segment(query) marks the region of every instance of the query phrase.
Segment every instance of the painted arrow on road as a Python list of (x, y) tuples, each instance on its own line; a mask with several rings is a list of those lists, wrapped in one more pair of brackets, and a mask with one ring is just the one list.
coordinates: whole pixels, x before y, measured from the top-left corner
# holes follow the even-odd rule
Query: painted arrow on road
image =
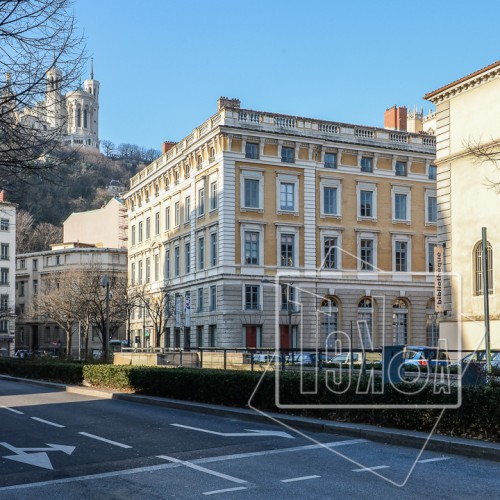
[(184, 425), (180, 424), (170, 424), (173, 426), (206, 433), (227, 437), (242, 437), (273, 436), (294, 439), (294, 436), (282, 431), (277, 431), (255, 430), (245, 429), (246, 432), (240, 432), (230, 433), (218, 432), (206, 429), (198, 428)]
[(15, 455), (3, 456), (3, 458), (29, 464), (37, 467), (54, 470), (47, 452), (54, 451), (60, 451), (70, 456), (76, 448), (71, 446), (45, 443), (49, 448), (18, 448), (5, 442), (1, 442), (0, 445), (15, 453)]

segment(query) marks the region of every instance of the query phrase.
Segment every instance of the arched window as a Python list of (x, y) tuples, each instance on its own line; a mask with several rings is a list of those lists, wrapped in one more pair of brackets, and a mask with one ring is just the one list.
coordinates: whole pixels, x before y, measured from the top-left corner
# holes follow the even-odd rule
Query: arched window
[(83, 127), (86, 128), (87, 128), (88, 124), (88, 112), (86, 108), (83, 113)]
[(81, 109), (79, 106), (77, 109), (76, 121), (76, 125), (77, 127), (81, 127)]
[(394, 301), (393, 306), (393, 338), (394, 344), (399, 345), (408, 343), (408, 303), (403, 299), (398, 298)]
[(357, 324), (359, 335), (362, 341), (364, 349), (373, 349), (373, 303), (371, 298), (365, 297), (359, 301), (358, 305)]
[(438, 343), (439, 333), (437, 317), (437, 313), (435, 311), (435, 299), (429, 299), (426, 306), (426, 345), (431, 346), (437, 346)]
[(335, 346), (335, 341), (337, 340), (338, 332), (339, 308), (339, 303), (337, 299), (331, 296), (326, 296), (321, 303), (321, 333), (325, 348), (329, 350), (333, 350)]
[[(484, 294), (483, 282), (484, 276), (484, 270), (482, 250), (482, 243), (481, 241), (475, 244), (473, 253), (474, 295), (479, 296)], [(493, 290), (494, 286), (493, 281), (493, 254), (490, 242), (486, 242), (486, 257), (487, 263), (486, 267), (487, 271), (488, 287), (488, 294), (493, 294)]]

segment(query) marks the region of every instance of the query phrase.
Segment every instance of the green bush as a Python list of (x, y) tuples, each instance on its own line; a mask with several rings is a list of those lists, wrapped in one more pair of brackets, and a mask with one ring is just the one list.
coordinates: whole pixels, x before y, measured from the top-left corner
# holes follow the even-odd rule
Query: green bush
[(2, 373), (18, 377), (59, 382), (73, 384), (81, 384), (83, 380), (83, 365), (69, 362), (56, 361), (11, 359), (8, 358), (4, 359), (0, 358), (0, 373)]

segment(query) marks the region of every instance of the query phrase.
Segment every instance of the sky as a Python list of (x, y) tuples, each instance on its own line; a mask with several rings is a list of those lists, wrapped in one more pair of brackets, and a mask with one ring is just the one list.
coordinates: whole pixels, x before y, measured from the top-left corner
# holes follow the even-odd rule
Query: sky
[[(100, 81), (100, 139), (158, 149), (165, 140), (179, 141), (217, 111), (217, 99), (221, 96), (239, 98), (243, 108), (370, 126), (383, 126), (384, 111), (394, 105), (423, 108), (426, 114), (433, 106), (422, 99), (423, 95), (500, 59), (500, 2), (493, 0), (466, 1), (462, 0), (423, 0), (418, 2), (389, 0), (251, 0), (74, 0), (74, 11), (79, 27), (85, 34), (88, 54), (94, 58), (94, 78)], [(88, 79), (90, 62), (84, 76)]]

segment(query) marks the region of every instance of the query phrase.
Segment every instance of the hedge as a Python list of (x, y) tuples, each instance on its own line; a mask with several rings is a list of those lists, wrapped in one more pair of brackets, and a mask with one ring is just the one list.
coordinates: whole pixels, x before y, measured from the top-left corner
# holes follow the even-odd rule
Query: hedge
[[(84, 365), (74, 363), (0, 359), (0, 372), (21, 377), (50, 380), (75, 384), (84, 382), (92, 386), (117, 390), (128, 390), (140, 393), (177, 399), (245, 408), (260, 381), (259, 387), (252, 399), (252, 406), (267, 411), (286, 411), (276, 407), (274, 373), (263, 374), (254, 372), (158, 367), (95, 365)], [(500, 441), (500, 386), (479, 385), (462, 387), (462, 404), (460, 408), (445, 410), (437, 429), (442, 434)], [(442, 410), (425, 409), (407, 410), (381, 409), (319, 409), (315, 410), (285, 410), (290, 413), (339, 421), (354, 422), (424, 431), (431, 430)], [(325, 372), (318, 374), (318, 391), (314, 394), (301, 395), (301, 380), (304, 387), (314, 388), (315, 376), (313, 372), (300, 373), (291, 371), (280, 374), (280, 397), (282, 403), (323, 405), (330, 404), (374, 404), (374, 397), (371, 393), (361, 394), (344, 377), (338, 389), (347, 389), (341, 394), (334, 394), (325, 386)], [(377, 403), (419, 405), (436, 403), (436, 396), (433, 392), (433, 385), (429, 384), (414, 395), (403, 395), (398, 387), (386, 386), (382, 396), (377, 396)], [(456, 398), (456, 389), (452, 387), (450, 394), (439, 394), (440, 403), (453, 403)], [(359, 382), (362, 387), (366, 386), (368, 379), (360, 377)], [(380, 381), (375, 381), (375, 388), (380, 390)]]

